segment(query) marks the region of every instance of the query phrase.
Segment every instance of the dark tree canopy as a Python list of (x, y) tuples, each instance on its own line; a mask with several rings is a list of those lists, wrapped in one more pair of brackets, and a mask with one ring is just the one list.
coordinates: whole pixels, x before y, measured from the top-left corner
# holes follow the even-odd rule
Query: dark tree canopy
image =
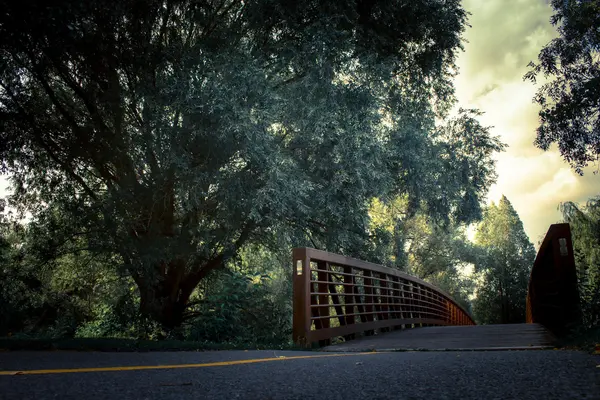
[(469, 222), (480, 214), (479, 202), (495, 178), (491, 153), (503, 148), (476, 120), (476, 112), (466, 111), (445, 126), (436, 126), (436, 118), (444, 119), (454, 103), (452, 79), (467, 17), (458, 0), (378, 1), (374, 0), (346, 1), (228, 0), (94, 1), (52, 0), (45, 2), (8, 2), (0, 13), (0, 159), (14, 186), (13, 204), (32, 213), (39, 229), (55, 233), (54, 248), (64, 243), (58, 236), (81, 237), (86, 250), (111, 254), (135, 281), (140, 291), (142, 312), (170, 327), (182, 322), (191, 293), (210, 271), (222, 267), (246, 243), (259, 240), (265, 242), (283, 227), (318, 238), (323, 247), (352, 254), (367, 237), (368, 206), (372, 198), (407, 196), (413, 209), (425, 206), (434, 218)]
[(552, 0), (552, 6), (555, 11), (550, 23), (558, 27), (559, 37), (553, 40), (542, 49), (538, 57), (538, 63), (530, 63), (531, 70), (524, 77), (535, 82), (537, 76), (541, 74), (554, 79), (540, 88), (533, 100), (543, 107), (539, 114), (540, 120), (535, 145), (546, 151), (553, 143), (557, 143), (562, 156), (579, 174), (583, 174), (582, 169), (590, 163), (597, 162), (600, 151), (600, 52), (600, 0)]

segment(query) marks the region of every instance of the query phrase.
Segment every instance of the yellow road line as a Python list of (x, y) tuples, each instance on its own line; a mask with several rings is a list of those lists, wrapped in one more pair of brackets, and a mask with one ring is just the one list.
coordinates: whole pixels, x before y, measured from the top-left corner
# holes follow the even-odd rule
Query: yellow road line
[(165, 369), (198, 368), (207, 367), (225, 366), (247, 364), (266, 362), (300, 359), (304, 359), (347, 356), (352, 356), (374, 354), (379, 354), (375, 352), (368, 352), (364, 353), (349, 353), (305, 356), (293, 356), (289, 357), (283, 356), (272, 358), (253, 359), (195, 364), (157, 365), (135, 366), (100, 367), (84, 368), (58, 369), (34, 370), (12, 371), (0, 371), (0, 376), (15, 375), (61, 374), (66, 373), (97, 372), (126, 371)]

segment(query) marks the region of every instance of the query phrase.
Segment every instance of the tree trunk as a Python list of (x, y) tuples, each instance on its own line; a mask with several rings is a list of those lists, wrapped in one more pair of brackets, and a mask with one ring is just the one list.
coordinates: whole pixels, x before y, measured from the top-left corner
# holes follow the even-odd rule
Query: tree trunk
[(190, 297), (202, 279), (206, 277), (210, 271), (223, 267), (223, 257), (219, 256), (192, 269), (192, 272), (185, 274), (185, 263), (182, 259), (172, 261), (168, 263), (163, 263), (157, 268), (161, 273), (159, 278), (150, 281), (134, 277), (140, 292), (140, 314), (160, 323), (164, 329), (171, 330), (180, 326), (185, 321), (187, 307)]
[(170, 330), (179, 326), (183, 323), (184, 314), (189, 297), (174, 297), (169, 294), (173, 291), (180, 291), (180, 287), (170, 287), (162, 282), (139, 287), (140, 291), (140, 313), (160, 323), (163, 328)]
[[(187, 258), (184, 253), (180, 258), (161, 262), (154, 265), (152, 276), (148, 276), (146, 271), (132, 272), (132, 276), (140, 291), (140, 313), (160, 323), (162, 327), (168, 330), (178, 327), (184, 322), (185, 314), (190, 297), (202, 279), (207, 276), (210, 271), (224, 267), (227, 259), (233, 255), (244, 244), (255, 225), (248, 222), (242, 229), (239, 236), (231, 248), (210, 259), (196, 262), (195, 265), (187, 265)], [(149, 234), (148, 226), (157, 226), (161, 235), (172, 240), (182, 240), (175, 235), (174, 222), (174, 199), (172, 179), (168, 179), (165, 197), (168, 201), (163, 204), (164, 208), (153, 212), (145, 210), (140, 214), (145, 216), (131, 232), (132, 236), (137, 238)], [(124, 260), (128, 260), (126, 254)]]

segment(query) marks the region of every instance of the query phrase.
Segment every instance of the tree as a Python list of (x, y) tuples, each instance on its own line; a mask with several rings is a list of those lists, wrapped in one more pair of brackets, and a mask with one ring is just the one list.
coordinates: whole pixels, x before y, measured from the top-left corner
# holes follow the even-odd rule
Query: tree
[(396, 268), (427, 281), (442, 289), (467, 310), (471, 309), (471, 296), (474, 290), (474, 282), (470, 276), (465, 276), (464, 269), (477, 261), (478, 249), (466, 238), (464, 226), (456, 221), (448, 224), (429, 218), (423, 208), (410, 217), (407, 213), (408, 201), (404, 198), (386, 204), (378, 200), (373, 201), (370, 211), (370, 226), (373, 233), (371, 242), (372, 248), (371, 257), (365, 258)]
[(465, 269), (476, 262), (477, 250), (473, 244), (468, 241), (463, 226), (452, 225), (448, 226), (440, 226), (427, 221), (422, 215), (420, 223), (411, 224), (407, 251), (409, 260), (409, 273), (427, 281), (446, 292), (459, 304), (467, 310), (471, 311), (471, 297), (475, 289), (472, 277), (465, 274)]
[(570, 224), (572, 236), (579, 287), (579, 292), (582, 308), (583, 324), (585, 328), (591, 328), (600, 325), (600, 198), (597, 197), (589, 200), (584, 207), (572, 202), (567, 202), (560, 205), (565, 221)]
[(81, 334), (88, 336), (112, 336), (127, 335), (146, 338), (149, 333), (146, 326), (141, 326), (135, 306), (135, 294), (131, 290), (133, 283), (130, 277), (120, 276), (115, 261), (105, 258), (107, 254), (84, 250), (85, 238), (63, 244), (58, 252), (54, 242), (64, 238), (60, 231), (53, 229), (62, 226), (61, 213), (55, 213), (55, 223), (46, 225), (17, 223), (11, 214), (0, 215), (0, 301), (3, 306), (0, 311), (0, 336), (8, 333), (65, 337)]
[[(404, 270), (408, 269), (407, 251), (416, 255), (420, 246), (431, 244), (429, 248), (421, 252), (425, 258), (437, 251), (455, 254), (453, 247), (435, 240), (455, 240), (458, 249), (464, 249), (466, 240), (461, 229), (470, 223), (482, 219), (480, 203), (490, 186), (496, 179), (495, 162), (490, 158), (495, 151), (503, 151), (505, 145), (489, 135), (489, 128), (481, 125), (476, 118), (483, 113), (476, 110), (460, 109), (456, 117), (437, 127), (432, 135), (433, 145), (428, 151), (429, 157), (420, 157), (417, 176), (424, 177), (403, 196), (399, 196), (388, 199), (373, 199), (369, 211), (369, 221), (370, 239), (367, 244), (369, 248), (362, 252), (360, 257)], [(417, 272), (422, 267), (413, 265), (412, 270), (419, 275), (425, 271)], [(430, 267), (442, 269), (449, 264), (442, 263), (435, 266)]]
[[(473, 112), (463, 111), (463, 122), (474, 128), (476, 161), (452, 144), (464, 140), (458, 131), (448, 135), (436, 134), (436, 118), (444, 119), (454, 102), (452, 79), (466, 15), (458, 0), (412, 1), (350, 1), (220, 0), (201, 2), (185, 0), (94, 2), (55, 0), (23, 7), (13, 2), (5, 5), (0, 20), (0, 156), (4, 170), (10, 173), (14, 188), (13, 204), (34, 215), (34, 225), (54, 233), (52, 255), (65, 243), (77, 243), (118, 263), (134, 280), (140, 292), (140, 311), (168, 328), (178, 326), (186, 316), (190, 295), (210, 272), (224, 267), (246, 243), (266, 243), (285, 226), (304, 243), (320, 243), (322, 247), (356, 256), (368, 240), (368, 205), (373, 198), (407, 196), (412, 207), (428, 203), (435, 217), (472, 219), (479, 211), (478, 199), (485, 195), (493, 175), (491, 153), (502, 148), (475, 119)], [(455, 155), (462, 163), (457, 171), (451, 161)], [(439, 178), (451, 174), (451, 186)], [(54, 216), (58, 211), (63, 216), (59, 225)]]
[(477, 319), (483, 323), (519, 323), (525, 321), (525, 314), (527, 287), (530, 273), (536, 254), (533, 245), (529, 240), (523, 229), (522, 223), (518, 215), (507, 198), (503, 195), (497, 206), (493, 202), (485, 212), (482, 220), (477, 229), (475, 242), (481, 249), (481, 253), (475, 265), (475, 270), (481, 277), (474, 306), (474, 311)]
[(554, 39), (541, 50), (538, 57), (539, 63), (530, 63), (531, 70), (524, 77), (534, 82), (537, 76), (543, 73), (545, 77), (554, 77), (553, 81), (545, 84), (539, 89), (534, 99), (542, 108), (539, 114), (540, 120), (535, 145), (546, 151), (552, 143), (557, 143), (561, 154), (579, 174), (583, 174), (582, 169), (591, 162), (596, 162), (600, 153), (600, 79), (600, 33), (597, 28), (600, 24), (600, 0), (552, 0), (551, 4), (555, 11), (550, 23), (558, 27), (559, 37)]

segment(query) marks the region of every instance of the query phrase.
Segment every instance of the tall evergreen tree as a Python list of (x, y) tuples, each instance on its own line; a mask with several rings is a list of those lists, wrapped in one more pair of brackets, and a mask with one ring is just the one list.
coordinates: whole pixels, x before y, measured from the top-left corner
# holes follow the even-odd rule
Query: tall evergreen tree
[(474, 303), (474, 313), (480, 323), (519, 323), (525, 321), (526, 298), (529, 276), (536, 255), (534, 247), (525, 233), (519, 216), (507, 198), (503, 196), (497, 205), (493, 203), (485, 210), (483, 218), (477, 229), (475, 240), (481, 251), (475, 270), (481, 277), (477, 290), (477, 297)]

